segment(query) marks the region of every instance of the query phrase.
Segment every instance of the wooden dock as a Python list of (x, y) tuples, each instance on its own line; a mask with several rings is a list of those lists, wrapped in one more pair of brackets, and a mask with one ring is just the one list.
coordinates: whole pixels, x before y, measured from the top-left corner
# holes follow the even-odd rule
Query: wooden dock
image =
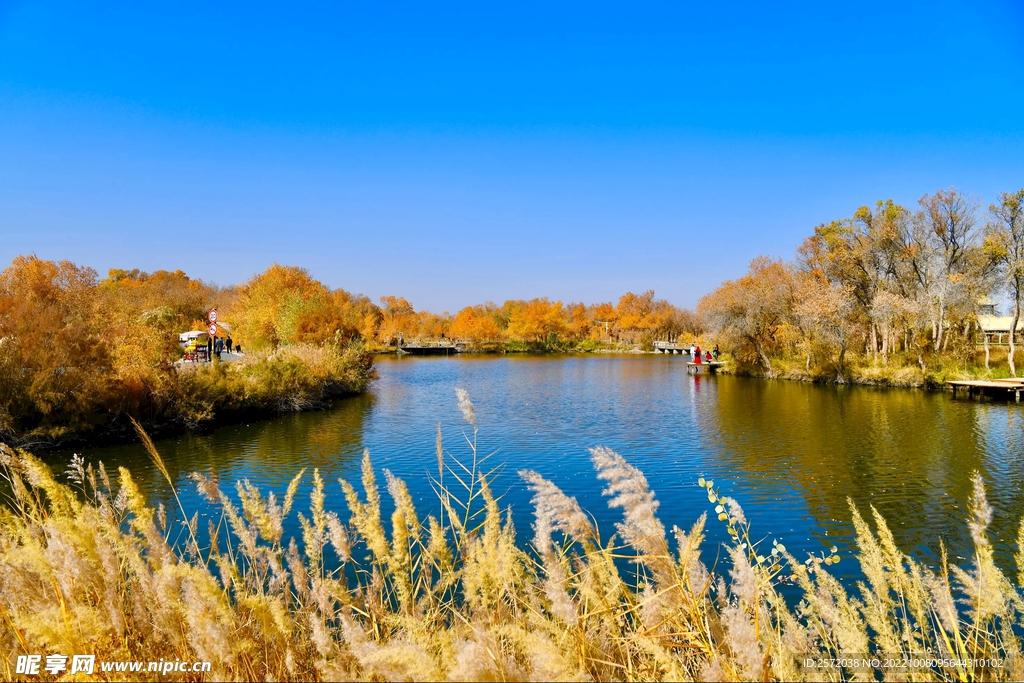
[(458, 344), (448, 341), (420, 341), (403, 344), (398, 348), (399, 353), (406, 353), (412, 355), (444, 355), (446, 356), (459, 353), (463, 350)]
[(999, 398), (1009, 398), (1009, 394), (1013, 394), (1016, 402), (1020, 402), (1021, 394), (1024, 390), (1024, 378), (1009, 378), (1005, 379), (983, 380), (969, 380), (947, 381), (946, 384), (952, 387), (954, 399), (956, 397), (958, 390), (966, 389), (969, 398), (976, 394), (980, 396), (987, 395), (993, 395)]
[(708, 362), (697, 363), (693, 362), (687, 362), (688, 373), (698, 375), (703, 375), (714, 374), (723, 363), (715, 361)]

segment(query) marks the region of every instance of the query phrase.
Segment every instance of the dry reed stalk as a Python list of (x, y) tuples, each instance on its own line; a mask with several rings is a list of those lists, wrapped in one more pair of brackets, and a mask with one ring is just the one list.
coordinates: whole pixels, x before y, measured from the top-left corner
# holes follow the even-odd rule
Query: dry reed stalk
[[(804, 668), (803, 660), (871, 652), (911, 656), (929, 653), (954, 658), (1002, 658), (1004, 668), (960, 665), (888, 675), (913, 680), (1014, 680), (1022, 676), (1020, 635), (1024, 630), (1024, 551), (1019, 551), (1016, 584), (996, 566), (988, 531), (992, 514), (980, 477), (975, 477), (969, 522), (975, 551), (969, 565), (928, 568), (900, 551), (884, 519), (872, 508), (870, 522), (851, 506), (863, 579), (851, 594), (827, 569), (840, 560), (836, 551), (800, 562), (776, 539), (770, 552), (759, 550), (739, 503), (700, 480), (730, 536), (727, 571), (711, 572), (700, 559), (706, 517), (702, 515), (688, 532), (665, 533), (655, 497), (642, 473), (613, 450), (594, 449), (594, 467), (624, 519), (606, 542), (579, 503), (535, 472), (520, 473), (534, 498), (533, 554), (519, 547), (510, 513), (501, 510), (476, 452), (476, 411), (463, 391), (459, 406), (474, 432), (467, 464), (451, 456), (437, 439), (441, 517), (419, 517), (405, 483), (385, 470), (387, 489), (394, 502), (390, 533), (384, 527), (376, 478), (368, 452), (362, 462), (363, 501), (352, 485), (342, 482), (349, 511), (347, 523), (331, 507), (319, 472), (313, 472), (308, 513), (292, 512), (303, 472), (292, 479), (282, 501), (242, 480), (231, 498), (212, 479), (194, 474), (198, 489), (221, 509), (201, 548), (195, 523), (178, 504), (189, 537), (182, 546), (170, 540), (161, 507), (151, 508), (126, 469), (114, 487), (104, 468), (72, 463), (73, 490), (31, 455), (0, 446), (0, 465), (10, 488), (10, 503), (0, 511), (0, 641), (13, 655), (53, 651), (90, 652), (102, 659), (210, 659), (217, 679), (594, 680), (873, 680), (881, 674), (870, 667), (823, 670)], [(149, 437), (139, 428), (147, 452), (174, 490), (173, 478)], [(783, 581), (803, 593), (795, 609), (782, 596)], [(302, 529), (301, 544), (284, 534), (293, 517)]]

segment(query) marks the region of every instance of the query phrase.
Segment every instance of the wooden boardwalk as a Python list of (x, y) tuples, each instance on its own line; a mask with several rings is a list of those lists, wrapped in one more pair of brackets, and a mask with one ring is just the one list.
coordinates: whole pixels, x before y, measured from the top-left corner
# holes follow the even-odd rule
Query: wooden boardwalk
[(966, 389), (969, 398), (975, 394), (982, 395), (992, 395), (1009, 398), (1009, 393), (1013, 394), (1018, 403), (1021, 399), (1021, 394), (1024, 390), (1024, 378), (1008, 378), (1006, 379), (982, 380), (969, 380), (947, 381), (946, 384), (952, 387), (954, 399), (959, 389)]

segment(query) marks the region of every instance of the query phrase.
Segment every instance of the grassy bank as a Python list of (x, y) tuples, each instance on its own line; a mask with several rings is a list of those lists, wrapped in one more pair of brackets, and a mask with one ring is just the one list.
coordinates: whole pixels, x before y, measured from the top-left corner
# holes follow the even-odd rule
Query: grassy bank
[[(0, 450), (15, 501), (0, 516), (0, 594), (8, 668), (18, 654), (87, 653), (107, 660), (209, 660), (212, 680), (873, 680), (881, 672), (858, 663), (832, 669), (805, 666), (804, 661), (873, 655), (903, 658), (926, 655), (975, 661), (923, 665), (911, 673), (888, 670), (888, 678), (908, 680), (1021, 680), (1019, 632), (1024, 628), (1024, 554), (1019, 556), (1020, 574), (1011, 580), (996, 567), (986, 529), (993, 515), (978, 477), (968, 519), (975, 551), (963, 565), (928, 568), (896, 548), (883, 518), (851, 508), (860, 552), (842, 563), (858, 562), (866, 579), (851, 595), (828, 570), (841, 559), (835, 553), (804, 559), (791, 556), (782, 541), (750, 529), (738, 504), (703, 479), (713, 524), (724, 524), (733, 540), (722, 552), (702, 546), (707, 516), (701, 515), (689, 530), (666, 529), (657, 516), (658, 502), (642, 473), (608, 448), (591, 451), (595, 472), (623, 519), (610, 538), (569, 496), (534, 472), (519, 473), (534, 495), (535, 521), (532, 537), (522, 540), (490, 490), (487, 472), (472, 449), (459, 461), (444, 450), (438, 438), (435, 483), (440, 515), (422, 519), (404, 483), (385, 470), (385, 485), (396, 509), (388, 521), (381, 516), (381, 491), (368, 455), (364, 458), (361, 492), (343, 481), (348, 521), (325, 495), (316, 470), (308, 507), (295, 496), (305, 473), (299, 471), (283, 499), (263, 495), (243, 481), (231, 495), (198, 474), (195, 483), (218, 511), (202, 531), (190, 510), (180, 511), (187, 525), (167, 525), (165, 510), (149, 506), (125, 468), (111, 478), (103, 468), (73, 464), (71, 485), (62, 485), (42, 463), (28, 454)], [(779, 594), (783, 583), (797, 588), (804, 597), (794, 610)], [(297, 515), (303, 538), (284, 538), (284, 521)], [(459, 404), (476, 437), (474, 408), (463, 393)], [(172, 484), (158, 453), (144, 437), (154, 461)], [(996, 658), (998, 665), (975, 664), (981, 658)]]
[[(950, 354), (928, 354), (920, 356), (901, 352), (882, 357), (850, 356), (841, 369), (837, 363), (807, 362), (806, 357), (791, 356), (771, 357), (773, 375), (769, 374), (764, 365), (749, 357), (746, 363), (727, 356), (724, 372), (740, 375), (825, 383), (842, 383), (881, 386), (922, 388), (941, 388), (949, 380), (966, 380), (1003, 379), (1011, 377), (1007, 361), (1008, 352), (1005, 347), (990, 349), (988, 367), (986, 367), (984, 349), (978, 349), (971, 355), (956, 357)], [(1017, 350), (1017, 368), (1024, 367), (1024, 352)]]
[(6, 393), (13, 394), (5, 410), (0, 409), (0, 442), (40, 449), (79, 443), (97, 443), (121, 440), (135, 435), (129, 419), (138, 419), (151, 430), (163, 433), (204, 427), (225, 419), (309, 410), (325, 406), (336, 397), (364, 392), (374, 373), (371, 355), (358, 344), (338, 345), (295, 344), (272, 351), (249, 352), (240, 362), (186, 363), (146, 369), (144, 381), (137, 376), (127, 381), (113, 372), (97, 374), (92, 383), (93, 391), (65, 410), (41, 411), (26, 397), (21, 401), (15, 386), (7, 386)]

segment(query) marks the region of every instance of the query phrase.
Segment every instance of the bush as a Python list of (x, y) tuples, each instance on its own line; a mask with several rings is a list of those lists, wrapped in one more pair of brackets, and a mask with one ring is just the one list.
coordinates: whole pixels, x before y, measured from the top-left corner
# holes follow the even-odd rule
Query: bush
[(375, 375), (372, 354), (357, 343), (347, 345), (331, 344), (320, 346), (304, 344), (283, 347), (273, 352), (265, 351), (248, 354), (241, 363), (186, 364), (179, 369), (175, 413), (190, 426), (196, 426), (222, 411), (265, 410), (276, 412), (296, 412), (325, 406), (329, 400), (341, 396), (362, 393)]

